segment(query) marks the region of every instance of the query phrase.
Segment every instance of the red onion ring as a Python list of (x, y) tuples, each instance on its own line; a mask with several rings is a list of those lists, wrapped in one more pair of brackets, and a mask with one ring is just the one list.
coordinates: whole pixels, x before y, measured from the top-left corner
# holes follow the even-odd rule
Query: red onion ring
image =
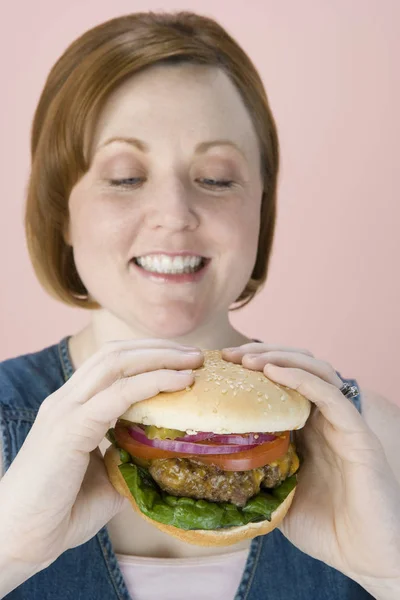
[[(264, 433), (252, 432), (244, 434), (239, 434), (235, 433), (229, 434), (219, 434), (211, 432), (199, 432), (196, 434), (188, 434), (184, 436), (174, 438), (175, 441), (196, 442), (206, 440), (211, 440), (212, 442), (230, 444), (248, 445), (264, 443), (275, 440), (277, 436), (270, 433)], [(137, 427), (142, 431), (145, 432), (141, 425)]]
[[(243, 451), (243, 444), (239, 445), (211, 444), (203, 444), (172, 440), (164, 440), (156, 439), (150, 440), (140, 428), (136, 426), (128, 427), (128, 431), (132, 438), (143, 444), (161, 449), (175, 452), (193, 454), (231, 454), (237, 452)], [(246, 449), (250, 449), (255, 447), (259, 444), (254, 444), (250, 445), (246, 445)]]

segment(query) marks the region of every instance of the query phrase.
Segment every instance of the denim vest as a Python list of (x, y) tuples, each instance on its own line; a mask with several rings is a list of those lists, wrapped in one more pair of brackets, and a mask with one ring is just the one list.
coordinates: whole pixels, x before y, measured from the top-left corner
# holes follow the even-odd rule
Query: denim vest
[[(338, 571), (298, 550), (276, 528), (270, 534), (253, 539), (240, 584), (234, 600), (366, 600), (374, 598), (355, 582)], [(39, 406), (46, 397), (61, 387), (72, 374), (73, 370), (68, 350), (68, 337), (56, 344), (37, 352), (6, 360), (0, 363), (0, 438), (3, 456), (3, 471), (7, 470), (21, 447), (36, 417)], [(106, 525), (94, 537), (87, 542), (62, 554), (55, 562), (26, 581), (6, 596), (6, 600), (131, 600), (117, 561)], [(352, 400), (361, 412), (359, 396)], [(162, 600), (162, 593), (158, 590), (153, 597)], [(356, 384), (355, 380), (343, 379), (352, 384)]]

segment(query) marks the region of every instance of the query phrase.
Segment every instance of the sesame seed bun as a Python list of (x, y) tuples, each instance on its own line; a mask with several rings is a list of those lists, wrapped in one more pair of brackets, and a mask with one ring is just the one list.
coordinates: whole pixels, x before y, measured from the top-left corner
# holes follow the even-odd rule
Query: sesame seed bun
[(299, 429), (303, 427), (310, 413), (311, 405), (309, 400), (296, 391), (274, 383), (261, 372), (248, 369), (242, 366), (224, 360), (219, 350), (204, 350), (205, 359), (202, 367), (194, 370), (195, 380), (192, 386), (181, 391), (173, 392), (165, 392), (134, 404), (119, 418), (133, 422), (186, 431), (201, 431), (225, 434), (227, 433), (274, 432)]
[(117, 466), (122, 463), (121, 462), (118, 450), (112, 445), (105, 451), (104, 460), (110, 481), (116, 490), (123, 496), (128, 498), (134, 510), (144, 519), (162, 531), (180, 540), (194, 545), (205, 546), (227, 546), (232, 545), (244, 540), (269, 533), (281, 523), (287, 512), (292, 502), (296, 490), (296, 486), (287, 497), (271, 515), (271, 521), (266, 520), (256, 523), (252, 523), (242, 526), (225, 528), (213, 530), (184, 530), (171, 525), (160, 523), (150, 518), (141, 512), (122, 475)]

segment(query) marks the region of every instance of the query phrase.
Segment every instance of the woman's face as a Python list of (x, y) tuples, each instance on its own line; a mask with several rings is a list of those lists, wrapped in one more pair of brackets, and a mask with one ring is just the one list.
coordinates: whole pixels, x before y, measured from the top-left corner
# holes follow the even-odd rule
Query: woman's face
[[(154, 337), (181, 337), (224, 314), (242, 291), (251, 275), (257, 252), (262, 191), (258, 142), (251, 120), (237, 90), (221, 70), (197, 65), (157, 65), (133, 77), (116, 90), (108, 100), (97, 123), (90, 153), (91, 167), (72, 190), (69, 200), (70, 219), (67, 239), (73, 247), (77, 270), (90, 295), (107, 311), (130, 328)], [(181, 253), (207, 258), (206, 265), (195, 277), (152, 275), (145, 269), (157, 269), (160, 263), (144, 256)], [(232, 181), (231, 187), (216, 185), (221, 181)], [(209, 143), (226, 139), (234, 145)], [(129, 143), (121, 138), (134, 138), (141, 141)], [(184, 263), (179, 262), (171, 266), (180, 268)], [(124, 180), (117, 186), (111, 180)]]

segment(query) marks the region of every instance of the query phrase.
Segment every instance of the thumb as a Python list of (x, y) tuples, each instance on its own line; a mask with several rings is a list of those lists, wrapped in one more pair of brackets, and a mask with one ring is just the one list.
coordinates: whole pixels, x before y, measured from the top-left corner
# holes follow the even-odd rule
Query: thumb
[(88, 467), (79, 492), (71, 512), (72, 540), (74, 535), (73, 531), (78, 527), (80, 531), (79, 535), (80, 543), (84, 543), (90, 539), (117, 514), (129, 506), (130, 504), (129, 500), (118, 493), (113, 486), (109, 479), (108, 475), (100, 449), (97, 447), (94, 451), (90, 452), (90, 458)]

